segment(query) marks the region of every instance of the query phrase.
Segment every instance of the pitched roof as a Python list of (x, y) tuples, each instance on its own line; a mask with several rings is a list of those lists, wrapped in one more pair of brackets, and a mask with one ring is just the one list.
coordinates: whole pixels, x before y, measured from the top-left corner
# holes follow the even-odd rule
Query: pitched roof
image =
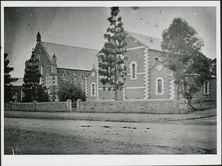
[(97, 64), (97, 60), (96, 55), (97, 55), (99, 51), (98, 50), (85, 48), (70, 46), (52, 43), (45, 42), (41, 42), (42, 46), (47, 52), (51, 59), (52, 59), (53, 54), (55, 54), (57, 59), (57, 67), (60, 68), (64, 68), (80, 70), (92, 70), (93, 66), (93, 65)]
[(12, 82), (12, 85), (15, 86), (22, 86), (23, 82), (23, 78), (18, 78), (18, 80), (14, 82)]
[(128, 34), (135, 39), (136, 39), (142, 44), (149, 47), (149, 49), (157, 50), (162, 51), (161, 46), (161, 39), (151, 37), (135, 33), (127, 31), (124, 31)]

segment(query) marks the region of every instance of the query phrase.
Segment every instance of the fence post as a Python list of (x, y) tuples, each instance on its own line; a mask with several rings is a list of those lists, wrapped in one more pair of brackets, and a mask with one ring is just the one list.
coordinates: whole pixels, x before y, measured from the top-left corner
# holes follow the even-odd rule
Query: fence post
[(180, 99), (179, 102), (179, 111), (184, 112), (182, 113), (186, 113), (188, 110), (187, 103), (188, 105), (188, 100), (184, 99)]
[(77, 101), (77, 112), (81, 111), (80, 107), (81, 103), (81, 101), (83, 100), (79, 99)]
[(65, 102), (67, 102), (67, 108), (70, 113), (72, 110), (72, 100), (69, 99)]

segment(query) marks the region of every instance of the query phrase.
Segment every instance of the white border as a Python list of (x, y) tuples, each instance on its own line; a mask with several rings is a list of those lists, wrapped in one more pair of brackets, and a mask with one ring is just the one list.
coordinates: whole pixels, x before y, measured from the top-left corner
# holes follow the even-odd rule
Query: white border
[[(1, 4), (1, 34), (5, 34), (4, 33), (4, 12), (4, 7), (31, 7), (35, 6), (42, 7), (63, 7), (92, 6), (99, 7), (122, 6), (144, 6), (167, 7), (173, 7), (171, 6), (180, 7), (191, 7), (195, 6), (210, 7), (217, 7), (216, 19), (217, 21), (216, 33), (217, 47), (216, 54), (217, 52), (217, 85), (219, 85), (217, 89), (217, 148), (218, 152), (217, 155), (132, 155), (129, 156), (125, 155), (64, 155), (59, 155), (59, 157), (55, 155), (40, 155), (42, 156), (24, 155), (16, 156), (2, 155), (2, 166), (9, 165), (20, 165), (24, 166), (37, 165), (35, 166), (44, 165), (51, 165), (55, 166), (60, 165), (148, 165), (157, 165), (155, 164), (164, 165), (177, 165), (181, 164), (186, 165), (202, 165), (221, 164), (221, 97), (221, 60), (219, 55), (221, 55), (220, 44), (221, 40), (220, 39), (220, 1), (205, 1), (201, 2), (193, 1), (189, 1), (189, 3), (185, 1), (169, 1), (165, 2), (161, 1), (157, 2), (158, 1), (129, 1), (131, 2), (126, 1), (122, 2), (118, 1), (117, 2), (111, 1), (108, 2), (104, 1), (96, 1), (92, 2), (84, 1), (62, 1), (58, 2), (48, 1), (2, 1)], [(2, 81), (1, 82), (2, 93), (1, 94), (2, 99), (4, 98), (4, 90), (3, 86), (4, 74), (1, 74)], [(1, 55), (4, 55), (4, 40), (3, 35), (1, 35), (1, 42), (2, 44)], [(4, 115), (2, 115), (1, 124), (1, 126), (4, 126)], [(4, 140), (4, 131), (1, 127), (2, 140)], [(4, 110), (4, 104), (2, 100), (1, 109)], [(1, 66), (4, 66), (4, 58), (1, 62)], [(4, 154), (4, 148), (1, 148), (1, 154)], [(1, 141), (1, 147), (4, 147), (3, 141)]]

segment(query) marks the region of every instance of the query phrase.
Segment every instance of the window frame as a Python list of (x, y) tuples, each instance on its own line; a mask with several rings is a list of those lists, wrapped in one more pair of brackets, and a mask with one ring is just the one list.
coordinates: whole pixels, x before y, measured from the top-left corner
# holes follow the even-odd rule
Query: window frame
[[(163, 77), (157, 77), (155, 83), (156, 84), (155, 89), (156, 95), (163, 95), (164, 93), (164, 81)], [(159, 83), (160, 79), (162, 84), (161, 89), (163, 91), (159, 92)]]
[[(95, 82), (92, 82), (90, 88), (91, 86), (91, 96), (95, 97), (96, 95), (96, 86)], [(94, 86), (94, 95), (93, 92), (93, 84)]]
[[(209, 95), (209, 90), (211, 89), (209, 87), (210, 82), (208, 80), (204, 81), (204, 86), (203, 87), (205, 88), (203, 90), (204, 95)], [(206, 85), (206, 83), (208, 84)], [(205, 90), (207, 90), (207, 92)], [(207, 86), (207, 87), (206, 86)]]
[[(136, 61), (132, 61), (129, 66), (130, 70), (130, 79), (132, 80), (136, 80), (137, 78), (137, 66), (138, 66)], [(134, 67), (133, 68), (133, 66), (134, 66)], [(133, 78), (133, 76), (134, 76), (134, 77)]]

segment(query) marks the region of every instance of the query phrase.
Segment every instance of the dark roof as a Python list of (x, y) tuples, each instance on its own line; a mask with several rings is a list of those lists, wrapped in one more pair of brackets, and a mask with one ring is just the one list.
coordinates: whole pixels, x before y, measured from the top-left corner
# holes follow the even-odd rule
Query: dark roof
[(18, 80), (14, 82), (12, 82), (12, 85), (15, 86), (22, 86), (23, 82), (23, 78), (18, 78)]
[(128, 34), (135, 39), (139, 40), (137, 41), (144, 45), (149, 47), (149, 49), (158, 50), (158, 51), (162, 51), (161, 46), (161, 39), (151, 37), (135, 33), (127, 31), (124, 31)]
[(59, 68), (63, 68), (81, 70), (92, 70), (93, 66), (97, 64), (97, 60), (96, 55), (97, 55), (99, 51), (98, 50), (85, 48), (70, 46), (52, 43), (45, 42), (41, 42), (42, 46), (47, 52), (51, 59), (52, 59), (52, 57), (55, 53), (57, 60), (57, 67)]

